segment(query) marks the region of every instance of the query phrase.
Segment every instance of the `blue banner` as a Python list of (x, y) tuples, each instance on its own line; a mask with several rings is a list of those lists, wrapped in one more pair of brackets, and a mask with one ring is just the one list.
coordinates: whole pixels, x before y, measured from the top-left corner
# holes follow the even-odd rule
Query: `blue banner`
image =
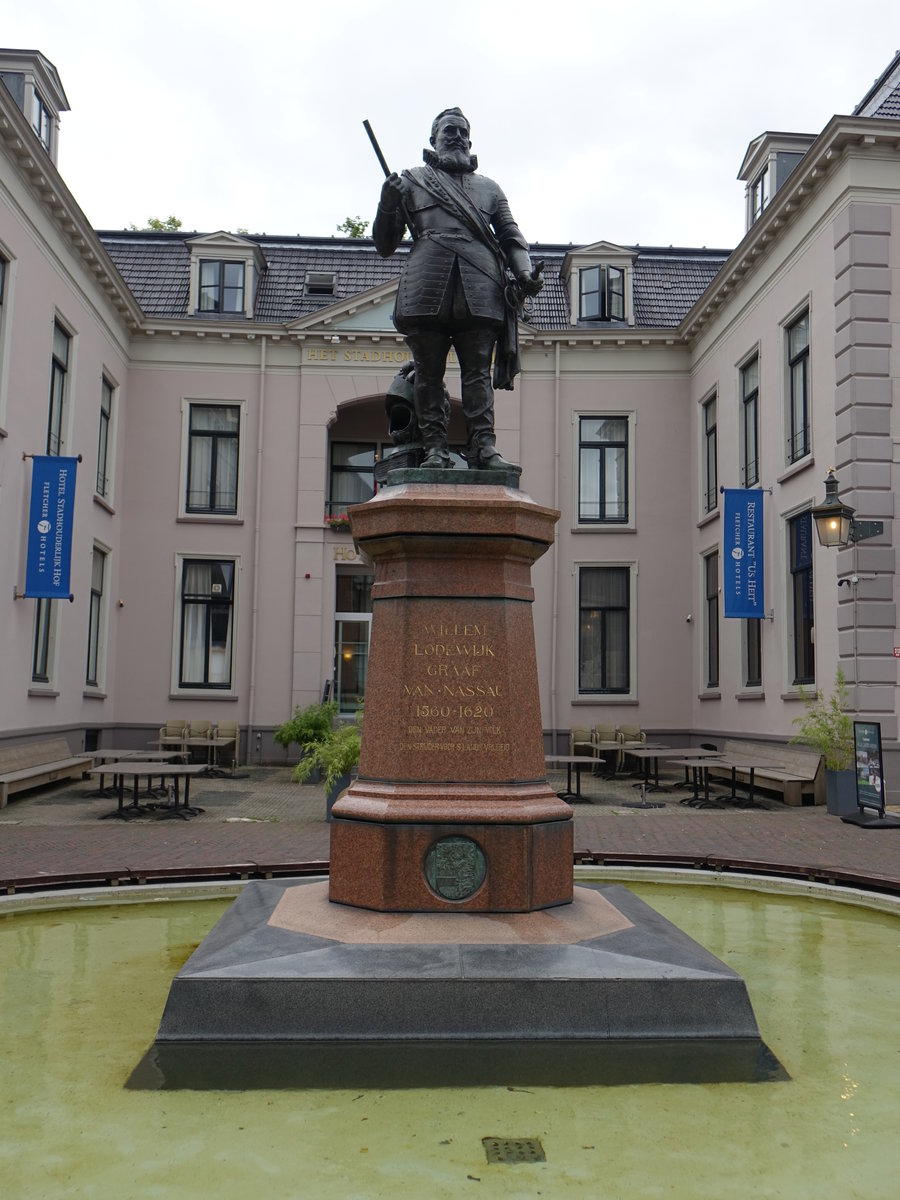
[(35, 598), (68, 599), (70, 595), (70, 573), (77, 457), (33, 456), (32, 483), (28, 533), (25, 596)]
[(763, 489), (725, 489), (723, 549), (724, 597), (724, 615), (731, 618), (756, 619), (765, 617), (763, 533)]

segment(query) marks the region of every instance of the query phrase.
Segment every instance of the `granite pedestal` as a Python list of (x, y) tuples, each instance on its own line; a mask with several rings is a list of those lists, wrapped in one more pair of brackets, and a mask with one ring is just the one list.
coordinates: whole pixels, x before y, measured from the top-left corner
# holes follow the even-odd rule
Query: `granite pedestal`
[(763, 1046), (744, 983), (737, 974), (621, 886), (578, 886), (570, 905), (527, 914), (396, 914), (356, 911), (329, 903), (325, 881), (251, 882), (174, 979), (154, 1047), (132, 1079), (133, 1086), (206, 1087), (287, 1086), (400, 1086), (454, 1084), (563, 1084), (656, 1080), (758, 1079), (778, 1070)]
[(571, 810), (547, 784), (532, 614), (531, 566), (551, 546), (558, 514), (487, 472), (415, 471), (390, 472), (388, 485), (372, 501), (349, 509), (355, 544), (374, 563), (373, 610), (364, 728), (358, 778), (332, 811), (330, 897), (334, 902), (384, 911), (530, 911), (571, 901), (573, 843)]

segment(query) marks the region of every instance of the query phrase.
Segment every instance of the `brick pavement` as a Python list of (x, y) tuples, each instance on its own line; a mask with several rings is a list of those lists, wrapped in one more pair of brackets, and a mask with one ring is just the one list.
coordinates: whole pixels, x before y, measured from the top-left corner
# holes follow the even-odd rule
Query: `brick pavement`
[[(330, 851), (322, 788), (292, 783), (288, 767), (243, 768), (239, 778), (195, 780), (190, 801), (206, 811), (188, 822), (142, 818), (127, 822), (99, 819), (115, 808), (115, 802), (91, 795), (95, 784), (67, 784), (17, 797), (0, 814), (0, 888), (5, 891), (19, 881), (66, 876), (80, 882), (234, 874), (286, 873), (308, 863), (321, 871)], [(574, 806), (576, 862), (682, 862), (705, 866), (748, 864), (750, 868), (849, 882), (859, 880), (900, 892), (900, 830), (861, 830), (827, 814), (823, 808), (789, 808), (772, 799), (761, 808), (694, 809), (678, 802), (689, 794), (683, 789), (648, 798), (665, 806), (645, 809), (629, 807), (640, 798), (628, 780), (607, 781), (584, 775), (584, 791), (589, 801)]]

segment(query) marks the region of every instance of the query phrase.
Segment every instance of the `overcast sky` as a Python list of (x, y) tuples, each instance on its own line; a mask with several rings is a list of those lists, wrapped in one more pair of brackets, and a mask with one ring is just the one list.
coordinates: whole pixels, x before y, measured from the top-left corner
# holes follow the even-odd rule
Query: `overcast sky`
[(42, 50), (60, 74), (72, 111), (62, 115), (59, 166), (69, 187), (95, 228), (115, 229), (174, 213), (188, 230), (246, 229), (269, 234), (330, 235), (347, 215), (373, 216), (383, 176), (361, 126), (369, 118), (392, 168), (419, 164), (435, 113), (458, 103), (468, 116), (481, 170), (502, 184), (522, 231), (531, 241), (733, 247), (743, 235), (743, 185), (735, 179), (749, 141), (765, 129), (817, 133), (834, 113), (850, 113), (900, 45), (898, 0), (869, 0), (851, 7), (843, 0), (686, 0), (682, 2), (582, 0), (456, 0), (447, 6), (362, 0), (321, 3), (276, 0), (144, 0), (41, 0), (40, 5), (6, 5), (0, 32), (4, 46)]

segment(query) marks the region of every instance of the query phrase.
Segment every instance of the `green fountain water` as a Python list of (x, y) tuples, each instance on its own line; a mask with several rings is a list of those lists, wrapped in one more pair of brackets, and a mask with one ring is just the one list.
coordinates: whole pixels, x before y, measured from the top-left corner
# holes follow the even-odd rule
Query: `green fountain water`
[[(513, 1089), (505, 1088), (362, 1091), (142, 1092), (123, 1088), (130, 1071), (153, 1040), (172, 977), (228, 905), (220, 899), (11, 914), (0, 919), (0, 1078), (0, 1193), (11, 1200), (59, 1200), (63, 1197), (188, 1199), (264, 1196), (266, 1200), (479, 1197), (686, 1198), (839, 1197), (878, 1200), (895, 1196), (900, 1158), (896, 1106), (900, 1043), (894, 1011), (900, 926), (897, 916), (822, 901), (716, 888), (629, 883), (634, 891), (745, 977), (763, 1036), (792, 1078), (778, 1083)], [(546, 1162), (488, 1164), (482, 1143), (484, 1137), (541, 1139)]]

